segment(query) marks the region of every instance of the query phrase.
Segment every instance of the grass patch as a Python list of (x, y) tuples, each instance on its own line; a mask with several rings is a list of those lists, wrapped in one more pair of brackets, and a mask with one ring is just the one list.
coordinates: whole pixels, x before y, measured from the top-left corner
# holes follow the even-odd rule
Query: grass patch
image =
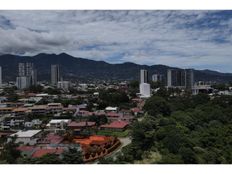
[(121, 131), (123, 132), (118, 131), (114, 131), (104, 130), (99, 130), (97, 133), (97, 135), (114, 136), (119, 137), (127, 137), (129, 134), (129, 130)]

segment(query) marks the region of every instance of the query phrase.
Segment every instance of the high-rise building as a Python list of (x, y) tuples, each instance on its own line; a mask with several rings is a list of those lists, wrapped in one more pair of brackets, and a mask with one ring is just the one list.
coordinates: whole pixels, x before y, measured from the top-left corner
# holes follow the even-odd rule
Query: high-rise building
[(20, 89), (22, 89), (30, 87), (32, 85), (36, 85), (37, 83), (37, 72), (34, 68), (34, 64), (29, 62), (25, 63), (19, 63), (18, 66), (18, 76), (16, 80), (17, 87)]
[(35, 69), (33, 69), (31, 73), (31, 84), (35, 86), (37, 85), (37, 70)]
[(57, 82), (60, 81), (60, 74), (59, 65), (51, 65), (51, 84), (55, 86), (59, 83)]
[(148, 83), (148, 71), (146, 70), (142, 70), (144, 69), (140, 70), (140, 83)]
[(172, 70), (174, 69), (168, 69), (167, 74), (167, 87), (175, 87), (191, 89), (193, 87), (194, 81), (194, 77), (193, 70), (191, 69), (182, 70), (178, 69)]
[(159, 80), (159, 82), (163, 81), (163, 75), (159, 74), (153, 74), (152, 77), (152, 81), (154, 82), (158, 82)]
[(19, 63), (18, 66), (18, 75), (19, 77), (26, 76), (25, 69), (25, 64), (23, 63)]
[(139, 85), (140, 89), (140, 93), (141, 97), (147, 98), (151, 96), (151, 91), (150, 84), (148, 84), (148, 71), (146, 70), (140, 70), (140, 87)]
[(17, 76), (16, 83), (17, 88), (22, 89), (24, 89), (30, 87), (30, 77), (28, 76), (20, 76), (22, 77), (18, 77)]
[(2, 87), (2, 67), (0, 65), (0, 87)]
[(186, 78), (185, 76), (186, 84), (186, 89), (193, 89), (194, 83), (194, 73), (192, 69), (187, 69), (185, 70), (186, 74)]

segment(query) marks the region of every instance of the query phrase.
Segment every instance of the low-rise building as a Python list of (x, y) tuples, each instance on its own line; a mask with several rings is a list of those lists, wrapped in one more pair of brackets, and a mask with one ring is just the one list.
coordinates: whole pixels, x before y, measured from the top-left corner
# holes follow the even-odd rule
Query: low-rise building
[(111, 130), (116, 131), (114, 130), (119, 131), (124, 131), (129, 125), (129, 123), (125, 121), (114, 121), (109, 124), (102, 125), (99, 127), (103, 130)]
[(22, 130), (18, 131), (19, 132), (13, 134), (8, 137), (8, 142), (12, 140), (15, 136), (15, 143), (22, 143), (26, 145), (29, 144), (29, 145), (33, 145), (37, 144), (37, 142), (39, 139), (41, 135), (42, 131), (40, 130), (31, 130), (23, 131)]

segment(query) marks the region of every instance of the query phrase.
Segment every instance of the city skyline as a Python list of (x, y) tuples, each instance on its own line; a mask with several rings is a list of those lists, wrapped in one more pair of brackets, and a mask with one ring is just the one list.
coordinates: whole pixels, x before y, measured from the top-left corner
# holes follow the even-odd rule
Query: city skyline
[(54, 53), (58, 54), (64, 52), (73, 56), (86, 58), (96, 60), (102, 60), (111, 63), (133, 62), (139, 64), (144, 64), (148, 65), (161, 64), (183, 68), (210, 69), (222, 72), (232, 72), (231, 64), (232, 62), (231, 44), (232, 40), (230, 36), (231, 31), (232, 11), (135, 11), (129, 11), (0, 11), (0, 39), (5, 41), (0, 44), (0, 54), (33, 55), (40, 53)]

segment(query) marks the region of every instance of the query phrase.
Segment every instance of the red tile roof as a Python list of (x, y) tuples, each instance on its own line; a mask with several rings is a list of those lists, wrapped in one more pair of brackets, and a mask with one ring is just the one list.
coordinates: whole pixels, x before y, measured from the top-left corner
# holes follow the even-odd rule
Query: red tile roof
[(83, 122), (85, 121), (81, 122), (76, 122), (74, 121), (70, 123), (69, 122), (68, 127), (81, 127), (94, 126), (96, 125), (96, 122)]
[(132, 108), (131, 111), (135, 113), (141, 112), (142, 111), (138, 108)]
[(119, 117), (123, 115), (118, 113), (112, 112), (110, 112), (106, 114), (108, 115), (106, 116), (111, 117)]
[(35, 149), (35, 147), (33, 146), (21, 146), (17, 147), (17, 150), (22, 151), (31, 151)]
[(43, 156), (47, 154), (55, 154), (59, 155), (63, 153), (64, 151), (64, 149), (62, 148), (54, 148), (50, 149), (39, 149), (35, 151), (32, 155), (33, 158), (38, 158)]
[(111, 128), (120, 129), (124, 128), (129, 125), (129, 123), (125, 121), (116, 121), (112, 122), (109, 124), (99, 126), (102, 128)]
[(49, 144), (59, 144), (65, 139), (61, 136), (57, 135), (53, 133), (49, 133), (45, 138), (46, 139), (44, 139), (40, 142), (38, 143)]

